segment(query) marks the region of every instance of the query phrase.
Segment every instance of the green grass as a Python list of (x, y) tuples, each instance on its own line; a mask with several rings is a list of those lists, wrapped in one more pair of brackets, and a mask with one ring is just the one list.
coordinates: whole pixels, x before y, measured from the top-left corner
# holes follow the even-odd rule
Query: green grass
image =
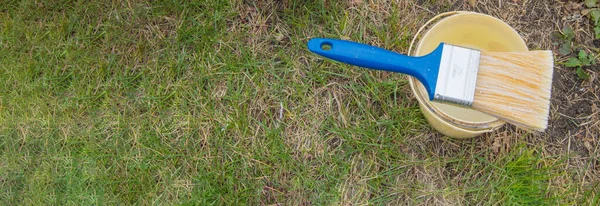
[[(480, 144), (483, 138), (463, 141), (441, 138), (428, 126), (409, 90), (408, 83), (402, 76), (370, 71), (323, 60), (307, 51), (304, 44), (311, 37), (348, 38), (402, 51), (407, 51), (412, 36), (426, 15), (409, 13), (400, 4), (356, 5), (334, 1), (284, 1), (273, 3), (217, 0), (180, 3), (173, 1), (142, 2), (134, 1), (9, 1), (0, 6), (0, 188), (0, 204), (52, 205), (141, 204), (198, 204), (249, 205), (282, 203), (294, 205), (365, 204), (392, 204), (399, 202), (414, 204), (501, 203), (528, 204), (583, 203), (598, 199), (597, 185), (586, 184), (588, 193), (577, 189), (579, 183), (564, 171), (564, 157), (542, 155), (542, 146), (523, 146), (498, 154)], [(408, 14), (416, 20), (402, 20)]]

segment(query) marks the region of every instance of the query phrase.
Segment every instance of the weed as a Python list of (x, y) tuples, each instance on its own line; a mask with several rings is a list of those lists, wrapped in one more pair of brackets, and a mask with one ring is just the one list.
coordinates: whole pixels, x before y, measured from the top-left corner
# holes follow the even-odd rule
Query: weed
[(571, 57), (563, 64), (568, 67), (572, 67), (576, 68), (576, 73), (580, 79), (587, 79), (590, 77), (589, 76), (585, 71), (583, 67), (586, 67), (591, 66), (596, 64), (596, 60), (594, 55), (590, 53), (591, 54), (587, 54), (584, 50), (580, 50), (577, 57)]
[(572, 49), (572, 43), (574, 39), (575, 35), (572, 28), (570, 26), (566, 25), (562, 28), (562, 33), (557, 35), (554, 35), (560, 40), (558, 41), (553, 42), (554, 45), (559, 45), (559, 51), (561, 55), (567, 55), (571, 53)]
[[(585, 71), (584, 67), (588, 67), (596, 64), (596, 57), (592, 53), (588, 54), (582, 49), (580, 49), (578, 54), (574, 57), (570, 57), (566, 62), (562, 63), (567, 67), (576, 68), (575, 72), (580, 79), (589, 79), (589, 74)], [(573, 30), (569, 25), (565, 25), (562, 30), (562, 35), (557, 35), (560, 41), (552, 43), (555, 45), (559, 45), (559, 51), (561, 55), (569, 55), (576, 48), (581, 46), (573, 46), (573, 42), (575, 35)], [(589, 17), (592, 22), (594, 26), (594, 30), (595, 38), (600, 39), (600, 8), (598, 8), (597, 0), (585, 0), (584, 3), (588, 9), (583, 12)]]
[(600, 39), (600, 8), (598, 8), (597, 0), (585, 0), (585, 6), (590, 9), (586, 11), (586, 12), (593, 23), (594, 27), (595, 38)]

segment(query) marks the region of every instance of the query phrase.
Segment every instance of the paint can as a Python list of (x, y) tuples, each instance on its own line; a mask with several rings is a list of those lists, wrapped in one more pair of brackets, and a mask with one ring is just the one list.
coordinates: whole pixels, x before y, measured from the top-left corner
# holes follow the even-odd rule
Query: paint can
[[(462, 11), (455, 11), (437, 15), (420, 28), (412, 41), (409, 50), (409, 54), (416, 56), (421, 56), (430, 53), (442, 42), (477, 49), (484, 51), (496, 51), (500, 52), (517, 51), (528, 51), (526, 44), (519, 34), (511, 27), (500, 19), (487, 15), (479, 13)], [(496, 129), (505, 124), (505, 122), (496, 118), (471, 109), (429, 101), (426, 90), (416, 78), (408, 76), (411, 89), (419, 103), (420, 109), (431, 126), (444, 135), (455, 138), (471, 138)]]

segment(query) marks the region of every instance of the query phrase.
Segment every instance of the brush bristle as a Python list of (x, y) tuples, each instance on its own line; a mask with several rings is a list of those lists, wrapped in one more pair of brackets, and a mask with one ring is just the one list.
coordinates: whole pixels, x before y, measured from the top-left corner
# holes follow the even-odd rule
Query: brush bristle
[(554, 62), (552, 52), (550, 51), (531, 51), (527, 52), (482, 52), (481, 55), (477, 79), (474, 99), (472, 107), (476, 110), (495, 116), (508, 122), (524, 128), (543, 132), (547, 128), (548, 120)]

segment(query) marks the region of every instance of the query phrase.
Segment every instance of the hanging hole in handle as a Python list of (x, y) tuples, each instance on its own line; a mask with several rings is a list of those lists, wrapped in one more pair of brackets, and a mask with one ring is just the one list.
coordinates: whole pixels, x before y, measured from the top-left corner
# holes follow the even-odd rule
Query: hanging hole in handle
[(322, 50), (323, 50), (327, 51), (332, 49), (332, 44), (329, 42), (323, 42), (320, 46)]

